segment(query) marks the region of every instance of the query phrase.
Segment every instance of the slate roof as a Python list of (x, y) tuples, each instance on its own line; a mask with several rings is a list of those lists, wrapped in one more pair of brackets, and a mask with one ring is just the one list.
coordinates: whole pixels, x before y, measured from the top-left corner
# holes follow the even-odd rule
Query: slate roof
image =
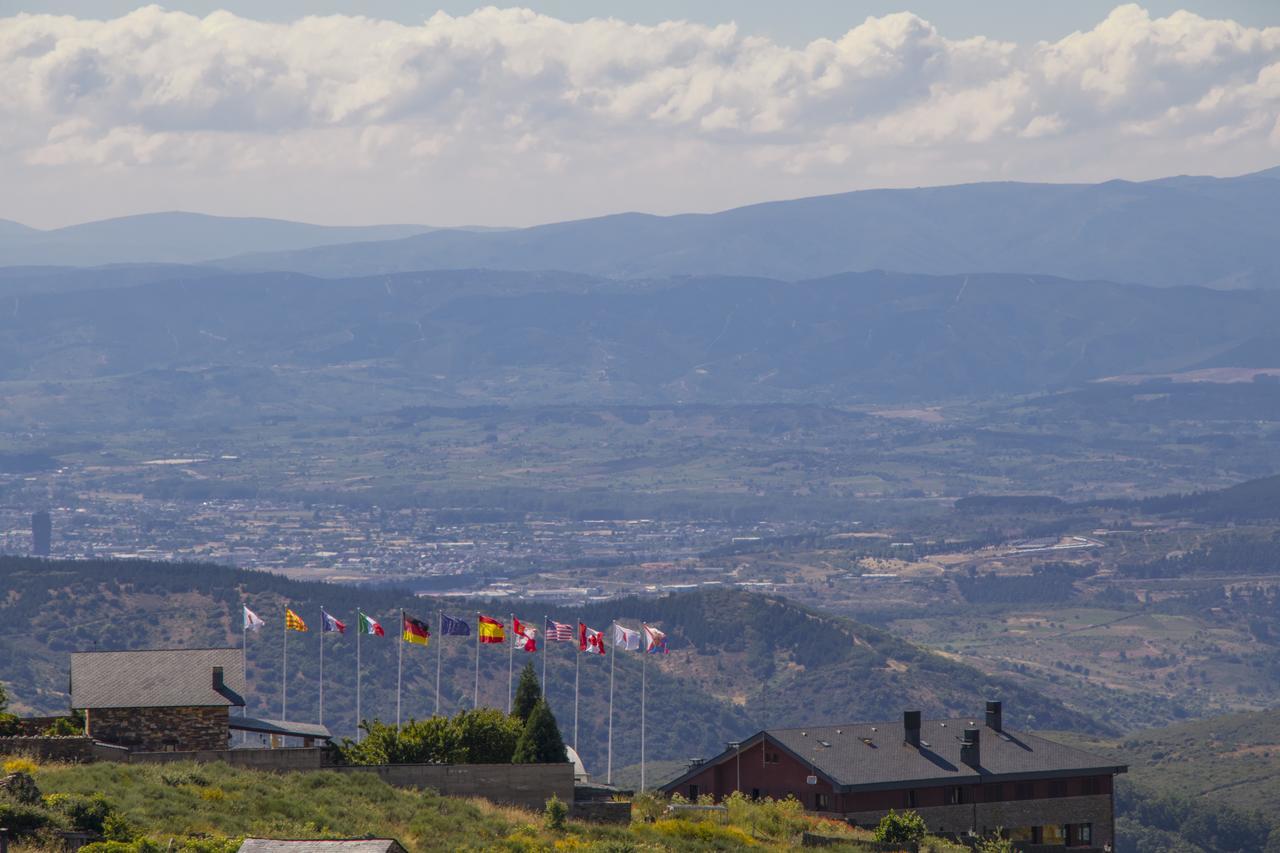
[[(233, 648), (193, 649), (80, 652), (71, 654), (71, 705), (73, 709), (207, 706), (243, 706), (246, 687), (241, 649)], [(223, 667), (224, 688), (215, 692), (212, 679), (214, 667)]]
[(239, 849), (239, 853), (405, 853), (404, 848), (395, 839), (363, 839), (341, 840), (281, 840), (254, 838), (246, 838)]
[(233, 731), (241, 731), (299, 737), (306, 737), (331, 740), (333, 735), (328, 728), (322, 725), (270, 719), (266, 719), (232, 716), (229, 721), (229, 729)]
[[(967, 783), (1126, 772), (1127, 768), (1108, 759), (1032, 734), (1005, 728), (1000, 733), (983, 725), (980, 718), (923, 721), (920, 748), (905, 744), (902, 721), (766, 730), (743, 742), (742, 749), (750, 748), (765, 737), (822, 776), (838, 790), (849, 791)], [(978, 770), (965, 764), (960, 759), (962, 735), (967, 727), (980, 730), (980, 760)], [(708, 762), (693, 767), (664, 787), (671, 788), (714, 764), (733, 758), (738, 750), (730, 749)]]

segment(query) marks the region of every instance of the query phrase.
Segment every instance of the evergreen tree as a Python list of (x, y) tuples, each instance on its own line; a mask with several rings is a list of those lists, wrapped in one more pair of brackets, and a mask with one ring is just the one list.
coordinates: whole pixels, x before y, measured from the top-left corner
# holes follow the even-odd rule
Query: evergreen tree
[(540, 699), (530, 713), (522, 733), (516, 745), (513, 762), (518, 764), (541, 763), (561, 763), (567, 760), (566, 749), (556, 721), (548, 703)]
[(526, 723), (534, 708), (541, 699), (541, 687), (532, 663), (527, 663), (522, 670), (515, 694), (511, 714), (522, 722)]

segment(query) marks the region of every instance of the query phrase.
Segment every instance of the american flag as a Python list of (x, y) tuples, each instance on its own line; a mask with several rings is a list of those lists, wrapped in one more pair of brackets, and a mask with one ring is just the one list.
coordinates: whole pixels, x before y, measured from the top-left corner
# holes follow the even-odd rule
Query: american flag
[(579, 639), (573, 625), (557, 622), (553, 620), (548, 620), (546, 634), (548, 640), (568, 642), (575, 642)]

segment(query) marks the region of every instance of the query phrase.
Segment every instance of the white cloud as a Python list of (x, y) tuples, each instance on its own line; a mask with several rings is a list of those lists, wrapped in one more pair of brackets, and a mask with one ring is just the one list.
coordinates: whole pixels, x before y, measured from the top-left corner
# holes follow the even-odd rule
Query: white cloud
[(484, 9), (460, 18), (438, 13), (417, 27), (359, 17), (311, 17), (285, 24), (254, 21), (221, 11), (203, 18), (150, 7), (108, 22), (26, 14), (0, 20), (0, 169), (11, 189), (0, 215), (51, 222), (163, 206), (325, 220), (541, 221), (632, 207), (662, 210), (707, 209), (763, 198), (837, 191), (860, 186), (999, 178), (1086, 179), (1193, 171), (1229, 173), (1280, 161), (1280, 28), (1256, 29), (1181, 12), (1160, 19), (1131, 4), (1119, 7), (1092, 29), (1049, 43), (1018, 45), (982, 38), (953, 40), (909, 12), (871, 19), (843, 34), (794, 49), (722, 26), (672, 22), (648, 27), (610, 19), (569, 23), (521, 9)]

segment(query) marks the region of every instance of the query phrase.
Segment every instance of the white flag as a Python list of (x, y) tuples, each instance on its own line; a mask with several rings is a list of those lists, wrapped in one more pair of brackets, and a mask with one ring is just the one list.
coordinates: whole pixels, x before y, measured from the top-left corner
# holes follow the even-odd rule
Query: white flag
[(612, 627), (612, 641), (615, 646), (626, 650), (635, 651), (640, 649), (641, 640), (640, 636), (640, 632), (628, 629), (618, 624), (614, 623)]
[(247, 631), (251, 630), (255, 632), (264, 626), (265, 622), (246, 606), (243, 609), (244, 629)]

